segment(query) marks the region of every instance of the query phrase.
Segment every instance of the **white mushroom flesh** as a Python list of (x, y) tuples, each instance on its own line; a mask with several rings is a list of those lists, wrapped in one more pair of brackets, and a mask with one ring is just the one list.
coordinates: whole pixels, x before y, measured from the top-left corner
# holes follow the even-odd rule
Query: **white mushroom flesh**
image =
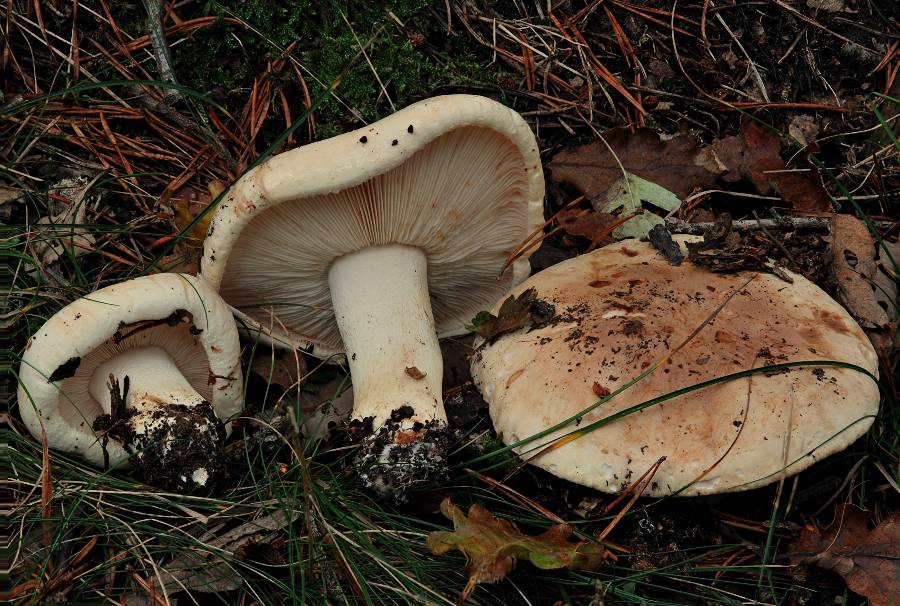
[(111, 391), (109, 383), (109, 376), (116, 377), (120, 391), (124, 389), (125, 378), (128, 377), (128, 389), (126, 401), (126, 407), (143, 411), (171, 405), (197, 406), (205, 400), (191, 385), (181, 372), (172, 356), (164, 348), (151, 346), (129, 350), (106, 361), (95, 370), (88, 387), (90, 393), (101, 405), (105, 413), (111, 414)]
[(435, 420), (447, 422), (441, 401), (442, 360), (428, 293), (427, 258), (421, 249), (406, 246), (390, 245), (368, 248), (337, 259), (329, 270), (329, 284), (335, 315), (353, 377), (354, 403), (354, 417), (362, 419), (373, 417), (374, 426), (379, 426), (390, 417), (391, 412), (403, 406), (411, 406), (415, 413), (402, 422), (407, 425)]

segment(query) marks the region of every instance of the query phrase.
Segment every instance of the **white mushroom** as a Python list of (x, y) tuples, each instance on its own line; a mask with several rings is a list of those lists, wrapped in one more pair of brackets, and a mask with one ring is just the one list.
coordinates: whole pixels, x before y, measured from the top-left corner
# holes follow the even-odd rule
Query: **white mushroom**
[[(456, 94), (420, 102), (362, 129), (284, 153), (258, 166), (233, 186), (214, 216), (205, 243), (201, 271), (250, 328), (281, 344), (303, 347), (321, 358), (345, 351), (353, 378), (354, 418), (370, 422), (375, 430), (391, 425), (375, 459), (381, 464), (396, 459), (392, 446), (411, 447), (446, 425), (441, 392), (442, 364), (437, 338), (463, 334), (472, 315), (529, 274), (526, 254), (498, 277), (509, 253), (542, 221), (543, 175), (534, 135), (519, 114), (486, 98)], [(413, 458), (422, 466), (421, 475), (441, 462), (441, 454), (425, 449)], [(387, 492), (393, 481), (371, 479)]]
[(158, 274), (134, 279), (99, 290), (66, 306), (49, 319), (27, 342), (20, 369), (18, 397), (21, 417), (31, 433), (39, 439), (45, 430), (49, 447), (77, 455), (96, 465), (115, 465), (129, 460), (149, 483), (180, 491), (211, 487), (222, 474), (221, 445), (230, 427), (221, 423), (242, 409), (242, 386), (239, 343), (235, 323), (226, 305), (204, 280), (183, 274)]
[[(672, 357), (639, 382), (542, 440), (516, 449), (536, 454), (535, 446), (670, 392), (733, 373), (775, 364), (802, 361), (837, 361), (856, 365), (877, 376), (877, 357), (865, 334), (844, 309), (810, 281), (792, 273), (792, 285), (771, 274), (718, 274), (688, 263), (673, 267), (646, 242), (624, 241), (559, 264), (535, 275), (511, 291), (515, 294), (534, 287), (539, 301), (556, 306), (553, 317), (542, 325), (523, 328), (481, 345), (472, 362), (472, 375), (490, 406), (491, 418), (506, 444), (513, 444), (576, 415), (667, 357)], [(846, 447), (867, 431), (879, 409), (879, 390), (873, 378), (858, 370), (826, 365), (808, 365), (732, 380), (672, 398), (626, 415), (534, 459), (532, 463), (560, 477), (608, 492), (619, 492), (665, 456), (646, 495), (694, 495), (751, 489), (799, 472), (818, 460)]]

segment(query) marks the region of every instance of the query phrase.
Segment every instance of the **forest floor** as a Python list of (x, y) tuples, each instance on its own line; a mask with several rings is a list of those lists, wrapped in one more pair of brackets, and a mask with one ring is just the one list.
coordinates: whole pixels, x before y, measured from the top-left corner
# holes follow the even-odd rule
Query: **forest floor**
[[(13, 0), (0, 9), (0, 217), (7, 296), (2, 315), (8, 407), (3, 414), (12, 561), (10, 598), (17, 604), (455, 604), (668, 604), (897, 605), (900, 552), (900, 409), (896, 403), (900, 173), (897, 117), (900, 113), (900, 26), (892, 0), (682, 0), (336, 1)], [(296, 422), (324, 403), (346, 402), (347, 370), (309, 357), (289, 358), (251, 343), (245, 346), (246, 419), (229, 439), (227, 484), (211, 495), (180, 495), (152, 488), (126, 470), (100, 470), (34, 439), (22, 424), (14, 394), (20, 360), (29, 338), (61, 307), (109, 284), (160, 271), (196, 272), (205, 228), (226, 187), (273, 154), (364, 126), (425, 97), (455, 93), (486, 95), (521, 113), (535, 132), (546, 173), (545, 228), (531, 248), (533, 272), (608, 244), (624, 210), (603, 207), (604, 197), (624, 171), (677, 196), (674, 208), (644, 197), (637, 205), (678, 233), (745, 223), (706, 262), (722, 272), (756, 267), (762, 255), (812, 280), (842, 303), (866, 330), (880, 359), (881, 410), (865, 437), (789, 479), (747, 492), (700, 497), (640, 498), (637, 482), (623, 499), (558, 479), (533, 466), (519, 466), (504, 450), (469, 373), (470, 338), (444, 343), (446, 402), (456, 437), (450, 479), (397, 505), (380, 502), (358, 487), (341, 422), (329, 436), (304, 440)], [(440, 507), (447, 497), (471, 518), (469, 552), (432, 553), (429, 534), (452, 528)], [(575, 532), (571, 539), (526, 540), (564, 523)], [(853, 231), (852, 254), (831, 254), (841, 229)], [(858, 276), (854, 288), (841, 290), (834, 277), (844, 271)], [(587, 548), (604, 555), (598, 560), (563, 556)], [(539, 551), (554, 561), (548, 570), (531, 565)]]

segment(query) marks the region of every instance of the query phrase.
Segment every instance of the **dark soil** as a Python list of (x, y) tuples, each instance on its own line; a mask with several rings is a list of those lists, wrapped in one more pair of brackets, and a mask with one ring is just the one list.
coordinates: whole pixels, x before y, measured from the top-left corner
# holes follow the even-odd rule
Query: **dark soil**
[(451, 439), (447, 426), (440, 421), (417, 422), (409, 429), (402, 429), (402, 422), (415, 414), (413, 407), (406, 405), (393, 411), (389, 420), (373, 432), (371, 418), (352, 421), (349, 428), (350, 436), (363, 436), (358, 450), (353, 458), (353, 467), (362, 485), (380, 498), (393, 503), (403, 503), (408, 500), (410, 492), (437, 485), (448, 478), (448, 455)]
[[(138, 479), (152, 486), (180, 493), (212, 493), (223, 483), (227, 476), (223, 450), (225, 427), (210, 403), (205, 401), (195, 407), (173, 404), (142, 414), (132, 407), (115, 416), (106, 413), (94, 420), (93, 429), (118, 442), (130, 455), (129, 460)], [(194, 473), (201, 473), (199, 483)]]

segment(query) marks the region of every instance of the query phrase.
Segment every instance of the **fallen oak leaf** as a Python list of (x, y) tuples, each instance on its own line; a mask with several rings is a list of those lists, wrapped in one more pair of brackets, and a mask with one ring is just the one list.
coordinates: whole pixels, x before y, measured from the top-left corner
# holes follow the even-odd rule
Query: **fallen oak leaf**
[(900, 242), (891, 242), (882, 238), (876, 258), (876, 266), (877, 270), (874, 278), (875, 294), (880, 306), (885, 309), (890, 320), (895, 321), (900, 319), (900, 308), (898, 308), (898, 282), (900, 278), (895, 263), (900, 261)]
[(481, 505), (473, 503), (467, 515), (447, 498), (441, 504), (441, 512), (454, 523), (454, 531), (436, 531), (431, 533), (426, 542), (427, 547), (437, 556), (454, 549), (462, 552), (467, 558), (466, 569), (470, 576), (467, 584), (460, 594), (459, 604), (468, 599), (477, 584), (495, 582), (504, 578), (515, 568), (517, 560), (526, 559), (540, 569), (556, 569), (561, 568), (593, 570), (616, 557), (597, 542), (587, 541), (571, 542), (572, 529), (566, 524), (555, 525), (541, 535), (531, 536), (523, 534), (513, 522), (497, 518)]
[(900, 511), (895, 511), (872, 530), (868, 530), (870, 514), (850, 504), (840, 504), (835, 511), (835, 520), (829, 527), (822, 529), (812, 526), (804, 527), (800, 539), (792, 544), (787, 555), (792, 564), (813, 564), (826, 569), (832, 570), (842, 576), (851, 590), (868, 598), (870, 606), (897, 606), (900, 593)]
[[(170, 193), (167, 198), (174, 214), (172, 222), (180, 234), (189, 229), (184, 238), (199, 241), (204, 239), (213, 215), (213, 212), (204, 212), (212, 201), (216, 199), (225, 189), (225, 184), (219, 180), (213, 180), (208, 185), (206, 191), (201, 191), (189, 186)], [(197, 219), (202, 213), (203, 215), (199, 220)], [(166, 198), (165, 192), (162, 198)]]
[(533, 287), (522, 292), (519, 296), (511, 295), (502, 303), (497, 315), (484, 311), (478, 312), (466, 329), (474, 332), (485, 340), (485, 342), (489, 342), (504, 334), (518, 329), (531, 322), (540, 322), (548, 320), (555, 310), (551, 309), (552, 306), (537, 300), (537, 292)]
[(168, 242), (177, 237), (177, 242), (172, 253), (162, 258), (159, 265), (163, 271), (190, 273), (196, 273), (199, 268), (199, 260), (202, 253), (202, 242), (207, 232), (214, 213), (208, 207), (225, 189), (225, 184), (217, 179), (208, 184), (206, 192), (199, 190), (192, 186), (186, 186), (174, 191), (166, 189), (160, 197), (160, 205), (169, 208), (172, 214), (171, 222), (176, 229), (176, 234), (160, 240), (160, 242)]
[(875, 288), (872, 286), (879, 271), (875, 261), (876, 246), (868, 229), (862, 221), (854, 216), (843, 214), (834, 214), (831, 219), (831, 269), (837, 288), (837, 298), (864, 328), (883, 328), (890, 322), (887, 313), (879, 304)]

